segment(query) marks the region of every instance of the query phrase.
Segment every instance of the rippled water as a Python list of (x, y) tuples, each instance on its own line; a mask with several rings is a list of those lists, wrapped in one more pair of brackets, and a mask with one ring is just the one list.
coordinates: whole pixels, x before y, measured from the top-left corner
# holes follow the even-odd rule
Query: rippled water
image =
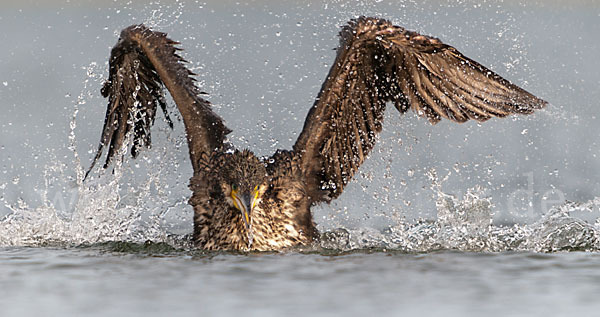
[(86, 248), (67, 249), (39, 248), (3, 248), (0, 257), (2, 287), (0, 300), (3, 316), (44, 315), (76, 316), (83, 315), (104, 316), (109, 314), (138, 316), (159, 315), (268, 315), (361, 315), (377, 313), (388, 316), (396, 316), (405, 314), (459, 316), (565, 316), (569, 314), (593, 315), (600, 306), (597, 300), (600, 289), (600, 256), (595, 253), (561, 253), (557, 254), (513, 253), (492, 254), (478, 253), (436, 252), (424, 254), (406, 254), (401, 252), (361, 251), (344, 254), (236, 254), (166, 251), (160, 246), (129, 245), (117, 243)]
[[(597, 58), (600, 6), (591, 2), (545, 2), (489, 1), (479, 4), (463, 1), (348, 1), (316, 2), (284, 1), (267, 5), (261, 1), (230, 2), (159, 1), (143, 5), (126, 2), (21, 2), (1, 3), (0, 27), (17, 31), (0, 33), (0, 40), (11, 45), (0, 53), (0, 214), (0, 316), (69, 315), (297, 315), (398, 315), (555, 316), (596, 314), (600, 283), (600, 133), (597, 127), (600, 63)], [(208, 253), (190, 248), (191, 215), (186, 184), (191, 173), (181, 122), (171, 132), (159, 119), (153, 131), (154, 147), (135, 160), (127, 159), (113, 171), (95, 171), (86, 183), (81, 181), (97, 143), (106, 106), (97, 90), (106, 76), (105, 61), (121, 27), (142, 22), (171, 34), (186, 49), (185, 53), (217, 111), (234, 130), (230, 139), (236, 146), (253, 148), (260, 156), (291, 145), (333, 58), (338, 26), (358, 14), (383, 16), (412, 29), (435, 35), (551, 102), (548, 109), (530, 117), (460, 125), (443, 122), (433, 128), (411, 114), (400, 117), (388, 110), (381, 140), (355, 180), (335, 203), (313, 209), (323, 239), (313, 246), (280, 253)]]
[(52, 209), (45, 208), (17, 210), (1, 223), (0, 280), (3, 286), (0, 296), (4, 317), (43, 314), (67, 316), (121, 314), (137, 316), (160, 315), (292, 315), (358, 315), (373, 314), (393, 316), (404, 314), (461, 316), (468, 315), (504, 316), (559, 316), (576, 313), (586, 315), (600, 308), (596, 299), (600, 291), (599, 226), (569, 215), (574, 211), (593, 211), (599, 202), (593, 201), (582, 204), (566, 204), (558, 207), (533, 224), (506, 227), (493, 225), (489, 200), (472, 191), (461, 200), (439, 191), (437, 220), (412, 223), (399, 223), (384, 230), (367, 228), (331, 230), (323, 233), (321, 242), (315, 246), (279, 253), (246, 253), (206, 252), (190, 248), (187, 235), (170, 234), (152, 221), (144, 221), (134, 207), (115, 209), (109, 199), (96, 200), (85, 196), (116, 197), (114, 190), (104, 190), (99, 186), (79, 195), (83, 203), (72, 218), (59, 218)]

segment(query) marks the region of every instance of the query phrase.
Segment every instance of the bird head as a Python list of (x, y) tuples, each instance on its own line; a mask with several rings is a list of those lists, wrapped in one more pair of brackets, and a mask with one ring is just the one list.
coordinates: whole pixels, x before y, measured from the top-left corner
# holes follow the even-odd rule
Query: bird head
[(253, 209), (260, 203), (262, 194), (266, 186), (266, 170), (264, 165), (251, 151), (246, 150), (242, 151), (234, 151), (228, 161), (227, 167), (223, 172), (223, 178), (222, 187), (224, 195), (231, 208), (241, 216), (233, 219), (240, 219), (247, 236), (248, 242), (248, 247), (251, 247), (253, 239), (252, 224)]

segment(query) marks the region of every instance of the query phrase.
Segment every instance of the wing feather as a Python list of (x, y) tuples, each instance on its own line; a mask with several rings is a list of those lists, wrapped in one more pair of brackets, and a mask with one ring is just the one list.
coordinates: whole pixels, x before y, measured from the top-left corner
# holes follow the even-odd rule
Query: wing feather
[(381, 130), (386, 102), (392, 102), (400, 112), (405, 112), (409, 107), (434, 124), (444, 118), (457, 122), (464, 122), (470, 120), (484, 121), (494, 117), (504, 117), (511, 114), (528, 114), (545, 106), (545, 102), (465, 56), (453, 47), (443, 43), (438, 39), (406, 30), (381, 19), (361, 17), (348, 23), (340, 33), (340, 46), (334, 63), (305, 122), (304, 127), (293, 148), (305, 177), (306, 187), (313, 203), (330, 200), (338, 196), (372, 149), (376, 141), (376, 136)]
[(169, 124), (172, 128), (172, 122), (168, 115), (166, 103), (163, 93), (163, 87), (167, 88), (174, 100), (184, 120), (192, 163), (195, 170), (199, 154), (221, 148), (226, 134), (230, 132), (219, 116), (212, 111), (210, 103), (200, 97), (201, 93), (194, 83), (193, 73), (185, 65), (186, 61), (176, 53), (181, 50), (174, 45), (180, 44), (168, 38), (165, 33), (152, 31), (143, 25), (133, 25), (123, 30), (119, 40), (111, 52), (109, 71), (109, 77), (102, 89), (103, 96), (109, 99), (100, 143), (96, 154), (87, 175), (101, 157), (104, 147), (108, 147), (108, 152), (104, 166), (106, 168), (119, 150), (125, 145), (127, 135), (131, 132), (133, 140), (131, 147), (131, 156), (136, 157), (140, 149), (151, 145), (151, 127), (154, 123), (157, 107), (160, 106)]

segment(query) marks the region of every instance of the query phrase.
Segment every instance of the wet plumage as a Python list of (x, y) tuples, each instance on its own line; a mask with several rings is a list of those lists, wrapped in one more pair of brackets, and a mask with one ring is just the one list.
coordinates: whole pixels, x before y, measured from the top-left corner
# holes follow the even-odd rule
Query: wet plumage
[(371, 151), (382, 126), (383, 114), (387, 103), (392, 103), (401, 114), (411, 108), (434, 124), (444, 118), (458, 122), (470, 120), (483, 121), (512, 114), (528, 114), (545, 106), (546, 102), (511, 83), (437, 39), (406, 30), (380, 18), (361, 18), (351, 21), (342, 28), (336, 59), (313, 106), (309, 111), (304, 127), (291, 151), (279, 150), (271, 157), (258, 158), (250, 150), (234, 150), (225, 138), (230, 131), (195, 85), (193, 76), (177, 53), (177, 44), (162, 33), (153, 31), (140, 24), (125, 29), (111, 53), (109, 77), (102, 91), (109, 101), (99, 149), (91, 167), (100, 159), (104, 147), (108, 147), (105, 168), (124, 144), (127, 135), (132, 134), (131, 154), (135, 157), (140, 149), (151, 144), (150, 131), (159, 105), (167, 116), (162, 86), (167, 88), (183, 118), (194, 174), (190, 181), (192, 196), (188, 202), (194, 207), (194, 240), (198, 247), (207, 249), (276, 250), (292, 246), (309, 244), (318, 237), (310, 210), (311, 206), (337, 198)]

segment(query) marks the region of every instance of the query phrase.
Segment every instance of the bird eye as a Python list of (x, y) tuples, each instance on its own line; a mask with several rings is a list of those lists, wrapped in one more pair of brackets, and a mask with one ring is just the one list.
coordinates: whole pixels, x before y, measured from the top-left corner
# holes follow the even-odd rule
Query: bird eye
[(232, 190), (235, 191), (239, 190), (238, 189), (238, 185), (237, 184), (233, 184), (232, 186)]

